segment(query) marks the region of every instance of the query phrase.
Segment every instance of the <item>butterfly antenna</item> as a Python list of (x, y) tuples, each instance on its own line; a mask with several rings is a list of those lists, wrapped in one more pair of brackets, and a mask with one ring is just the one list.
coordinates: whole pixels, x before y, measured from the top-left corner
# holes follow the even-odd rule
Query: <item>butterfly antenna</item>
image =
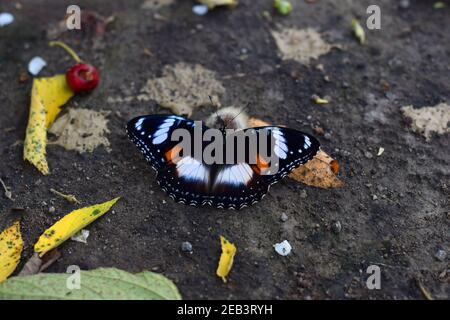
[(216, 107), (215, 111), (216, 115), (220, 121), (222, 126), (225, 130), (226, 127), (226, 124), (224, 120), (221, 118), (217, 111), (217, 107), (214, 103), (210, 95), (208, 95), (209, 98), (212, 105), (212, 106)]
[(227, 124), (233, 121), (245, 110), (251, 105), (251, 102), (248, 102), (246, 106), (240, 110), (238, 114), (230, 120), (227, 123)]

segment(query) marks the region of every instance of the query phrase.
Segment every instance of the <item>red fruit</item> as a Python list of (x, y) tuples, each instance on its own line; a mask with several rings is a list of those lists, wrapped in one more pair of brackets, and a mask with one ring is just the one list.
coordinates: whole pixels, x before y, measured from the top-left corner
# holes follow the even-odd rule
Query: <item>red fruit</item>
[(70, 88), (75, 92), (80, 92), (93, 90), (98, 85), (99, 81), (99, 73), (97, 69), (93, 66), (89, 64), (85, 63), (77, 63), (70, 68), (66, 73), (66, 81)]

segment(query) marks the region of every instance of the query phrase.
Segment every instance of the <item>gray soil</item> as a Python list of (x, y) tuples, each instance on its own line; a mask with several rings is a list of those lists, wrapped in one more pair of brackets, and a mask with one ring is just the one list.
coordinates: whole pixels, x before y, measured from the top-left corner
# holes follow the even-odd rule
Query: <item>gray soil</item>
[[(0, 196), (0, 230), (19, 216), (25, 243), (20, 269), (33, 251), (33, 245), (42, 232), (65, 214), (78, 207), (51, 193), (50, 187), (74, 194), (85, 204), (98, 203), (117, 196), (122, 197), (112, 210), (88, 227), (91, 233), (87, 245), (69, 240), (60, 247), (63, 256), (46, 272), (64, 272), (69, 265), (78, 265), (83, 269), (114, 266), (131, 272), (150, 270), (162, 273), (174, 281), (185, 299), (324, 299), (423, 299), (418, 282), (435, 298), (449, 298), (448, 258), (441, 261), (434, 256), (440, 248), (449, 254), (450, 134), (435, 136), (429, 141), (412, 132), (400, 112), (402, 105), (433, 106), (440, 102), (450, 102), (450, 11), (432, 9), (433, 1), (411, 1), (408, 9), (400, 8), (397, 1), (375, 1), (382, 9), (382, 31), (367, 31), (367, 45), (360, 46), (348, 28), (353, 16), (364, 22), (366, 7), (374, 1), (293, 1), (296, 9), (287, 17), (274, 15), (271, 22), (261, 15), (262, 10), (271, 10), (271, 1), (240, 0), (235, 10), (219, 8), (202, 17), (192, 14), (192, 1), (178, 1), (155, 12), (140, 9), (141, 1), (79, 1), (79, 6), (117, 17), (102, 37), (66, 32), (59, 37), (74, 47), (83, 57), (101, 70), (101, 85), (93, 93), (74, 97), (67, 106), (111, 111), (108, 126), (112, 152), (100, 147), (92, 153), (80, 154), (53, 145), (47, 148), (51, 174), (44, 177), (32, 166), (22, 160), (22, 147), (28, 116), (32, 80), (20, 83), (19, 76), (34, 55), (44, 56), (49, 63), (42, 76), (64, 71), (71, 63), (60, 49), (48, 48), (46, 30), (63, 18), (69, 1), (27, 0), (17, 10), (13, 2), (1, 3), (0, 10), (15, 13), (16, 23), (0, 29), (0, 135), (0, 176), (13, 192), (14, 202)], [(327, 190), (309, 187), (286, 178), (273, 187), (262, 202), (238, 212), (177, 205), (158, 188), (153, 171), (133, 144), (128, 141), (124, 129), (126, 121), (137, 115), (169, 112), (152, 101), (108, 104), (107, 97), (135, 95), (148, 79), (160, 76), (164, 66), (179, 62), (198, 63), (218, 74), (227, 92), (221, 97), (222, 105), (242, 106), (252, 101), (248, 114), (272, 123), (281, 124), (314, 134), (313, 126), (322, 126), (326, 134), (317, 136), (325, 150), (340, 162), (344, 188)], [(317, 28), (327, 41), (341, 45), (344, 49), (334, 49), (308, 66), (280, 59), (270, 30), (279, 27)], [(227, 284), (215, 275), (220, 249), (219, 235), (224, 235), (239, 248)], [(366, 288), (367, 268), (371, 263), (381, 267), (381, 291)], [(288, 257), (278, 256), (272, 245), (286, 238), (294, 248)], [(310, 98), (315, 93), (330, 96), (333, 102), (325, 106), (315, 105)], [(213, 110), (205, 106), (194, 113), (192, 119), (205, 119)], [(180, 250), (184, 240), (193, 245), (193, 254)], [(380, 146), (386, 149), (382, 156), (375, 156)], [(317, 64), (324, 64), (325, 72), (317, 70)], [(247, 50), (247, 59), (242, 59), (242, 49)], [(282, 212), (288, 216), (287, 222), (281, 221)], [(330, 77), (330, 82), (323, 81), (324, 73)], [(55, 213), (48, 212), (51, 205), (57, 209)], [(333, 227), (338, 221), (342, 228)]]

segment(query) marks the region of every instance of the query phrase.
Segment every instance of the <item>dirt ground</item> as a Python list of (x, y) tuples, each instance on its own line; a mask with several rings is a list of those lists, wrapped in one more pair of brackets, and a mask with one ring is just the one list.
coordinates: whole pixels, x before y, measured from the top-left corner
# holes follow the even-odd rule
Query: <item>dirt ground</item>
[[(185, 299), (424, 299), (419, 283), (436, 299), (450, 298), (448, 257), (441, 261), (434, 256), (438, 250), (450, 251), (450, 156), (450, 134), (434, 135), (429, 141), (410, 130), (399, 109), (404, 106), (424, 107), (450, 101), (450, 8), (433, 10), (433, 1), (411, 1), (408, 8), (399, 7), (399, 1), (347, 1), (318, 0), (312, 4), (294, 0), (294, 11), (288, 16), (273, 15), (270, 21), (260, 13), (265, 10), (271, 11), (271, 1), (240, 0), (236, 9), (219, 8), (202, 17), (192, 14), (192, 1), (178, 1), (155, 10), (141, 10), (142, 1), (77, 1), (81, 8), (116, 17), (102, 37), (66, 32), (59, 37), (101, 70), (101, 85), (93, 93), (74, 97), (66, 107), (112, 111), (108, 117), (110, 152), (103, 147), (81, 154), (53, 145), (47, 148), (51, 174), (43, 177), (32, 165), (23, 161), (22, 144), (27, 123), (32, 81), (19, 82), (19, 76), (33, 56), (42, 55), (49, 64), (40, 75), (49, 75), (64, 71), (71, 63), (60, 49), (48, 48), (47, 30), (63, 18), (69, 1), (27, 1), (1, 2), (0, 11), (11, 11), (16, 17), (14, 24), (0, 29), (0, 133), (0, 176), (13, 193), (14, 202), (0, 196), (0, 230), (19, 216), (25, 243), (20, 269), (33, 251), (33, 245), (42, 232), (65, 214), (78, 207), (51, 193), (50, 187), (73, 194), (85, 204), (95, 204), (121, 195), (113, 210), (88, 227), (91, 233), (87, 245), (69, 240), (61, 246), (62, 257), (46, 272), (65, 272), (68, 265), (78, 265), (83, 269), (115, 267), (134, 272), (150, 270), (162, 273), (174, 281)], [(160, 76), (164, 66), (180, 62), (196, 63), (216, 72), (226, 91), (221, 97), (222, 105), (243, 106), (251, 101), (248, 114), (272, 123), (281, 124), (314, 134), (313, 126), (322, 126), (326, 134), (317, 136), (325, 150), (340, 162), (344, 188), (327, 190), (309, 187), (286, 178), (273, 187), (262, 202), (238, 212), (186, 206), (175, 203), (157, 187), (154, 172), (126, 136), (124, 128), (127, 121), (137, 115), (169, 112), (153, 101), (108, 102), (108, 98), (137, 95), (148, 79)], [(328, 42), (341, 45), (307, 65), (280, 58), (271, 30), (283, 27), (316, 28)], [(354, 16), (365, 22), (367, 5), (377, 3), (382, 9), (382, 30), (366, 31), (368, 44), (361, 46), (350, 33), (350, 21)], [(239, 248), (227, 284), (215, 275), (220, 249), (219, 235), (224, 235)], [(367, 266), (377, 264), (381, 269), (381, 291), (366, 288)], [(294, 252), (286, 257), (278, 256), (272, 245), (285, 239), (291, 243)], [(310, 100), (313, 94), (332, 97), (329, 105), (316, 105)], [(205, 119), (214, 109), (206, 106), (193, 113), (192, 119)], [(182, 241), (192, 242), (193, 254), (180, 251)], [(381, 156), (376, 156), (380, 146), (386, 149)], [(281, 221), (282, 212), (289, 216), (286, 222)], [(333, 226), (338, 220), (342, 227), (340, 231)], [(57, 212), (48, 212), (53, 205)], [(323, 64), (324, 72), (316, 67)], [(324, 81), (324, 73), (331, 81)]]

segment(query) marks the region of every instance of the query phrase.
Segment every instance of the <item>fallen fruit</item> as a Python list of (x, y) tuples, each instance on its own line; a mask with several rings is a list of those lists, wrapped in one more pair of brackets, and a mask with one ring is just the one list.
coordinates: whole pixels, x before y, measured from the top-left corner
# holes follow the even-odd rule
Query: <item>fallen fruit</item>
[(89, 64), (85, 63), (77, 63), (69, 69), (66, 73), (66, 79), (67, 83), (71, 89), (75, 92), (79, 92), (90, 91), (97, 87), (99, 80), (99, 73), (97, 69), (93, 66)]
[(93, 65), (83, 62), (78, 56), (70, 47), (63, 43), (58, 41), (50, 42), (50, 46), (60, 46), (66, 50), (74, 59), (77, 63), (71, 67), (69, 69), (66, 73), (66, 81), (69, 87), (75, 92), (83, 92), (90, 91), (97, 87), (99, 82), (100, 76), (98, 70)]

